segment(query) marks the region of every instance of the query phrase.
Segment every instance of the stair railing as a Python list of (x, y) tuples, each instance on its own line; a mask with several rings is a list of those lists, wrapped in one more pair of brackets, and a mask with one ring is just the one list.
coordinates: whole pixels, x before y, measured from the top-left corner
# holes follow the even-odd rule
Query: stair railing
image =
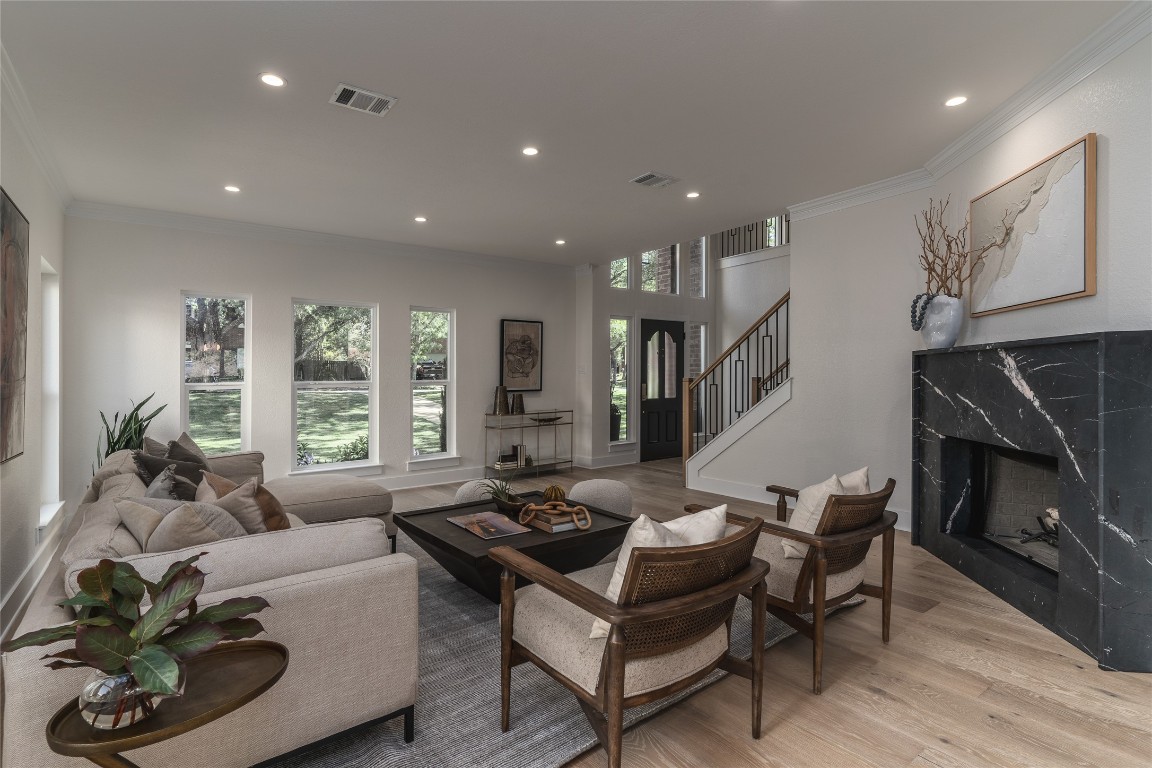
[(725, 350), (696, 379), (683, 379), (682, 445), (684, 462), (705, 445), (730, 426), (769, 393), (789, 378), (789, 291)]

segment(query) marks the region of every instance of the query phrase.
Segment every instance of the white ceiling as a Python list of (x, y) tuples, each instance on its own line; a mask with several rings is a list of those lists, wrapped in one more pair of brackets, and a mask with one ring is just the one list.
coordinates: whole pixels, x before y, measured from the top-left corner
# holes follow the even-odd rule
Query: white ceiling
[[(46, 142), (76, 200), (131, 206), (500, 256), (569, 263), (594, 262), (745, 223), (797, 203), (917, 169), (1124, 7), (1114, 2), (182, 2), (4, 2), (0, 4), (0, 36)], [(339, 81), (400, 98), (383, 119), (327, 104)], [(682, 183), (657, 191), (628, 183), (631, 178), (652, 169), (681, 177)], [(275, 90), (259, 83), (262, 70), (280, 73), (288, 86)], [(965, 106), (947, 110), (941, 102), (958, 93), (971, 97)], [(528, 144), (541, 147), (535, 159), (519, 153)], [(222, 191), (225, 183), (243, 187), (239, 196)]]

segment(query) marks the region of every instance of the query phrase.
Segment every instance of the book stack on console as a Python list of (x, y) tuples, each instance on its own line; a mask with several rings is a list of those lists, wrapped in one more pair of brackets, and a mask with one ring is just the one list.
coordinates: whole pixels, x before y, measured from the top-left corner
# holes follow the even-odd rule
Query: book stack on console
[(526, 524), (550, 533), (556, 533), (571, 530), (575, 530), (577, 527), (571, 514), (564, 514), (560, 515), (541, 512), (537, 512), (535, 516)]

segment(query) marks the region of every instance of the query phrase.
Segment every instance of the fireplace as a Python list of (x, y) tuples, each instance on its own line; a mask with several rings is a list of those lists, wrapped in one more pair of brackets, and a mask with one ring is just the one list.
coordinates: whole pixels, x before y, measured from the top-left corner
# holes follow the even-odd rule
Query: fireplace
[(968, 476), (963, 485), (954, 484), (945, 491), (944, 507), (949, 512), (941, 521), (944, 533), (954, 536), (983, 538), (1022, 559), (1053, 574), (1059, 574), (1059, 462), (1056, 457), (981, 442), (948, 438), (942, 447), (944, 461), (958, 468), (967, 467)]
[[(1152, 481), (1152, 332), (1116, 332), (918, 352), (914, 356), (913, 541), (1093, 657), (1106, 669), (1152, 672)], [(1053, 542), (1032, 536), (1050, 528)]]

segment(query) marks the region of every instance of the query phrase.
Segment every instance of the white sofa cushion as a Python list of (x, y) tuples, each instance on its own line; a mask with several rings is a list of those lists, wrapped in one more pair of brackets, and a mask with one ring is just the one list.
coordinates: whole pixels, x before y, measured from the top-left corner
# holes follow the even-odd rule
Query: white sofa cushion
[[(814, 534), (818, 526), (829, 497), (845, 493), (842, 483), (836, 474), (822, 483), (807, 487), (800, 491), (795, 509), (787, 525), (794, 530)], [(798, 542), (782, 539), (782, 545), (785, 557), (803, 559), (807, 554), (809, 546)]]

